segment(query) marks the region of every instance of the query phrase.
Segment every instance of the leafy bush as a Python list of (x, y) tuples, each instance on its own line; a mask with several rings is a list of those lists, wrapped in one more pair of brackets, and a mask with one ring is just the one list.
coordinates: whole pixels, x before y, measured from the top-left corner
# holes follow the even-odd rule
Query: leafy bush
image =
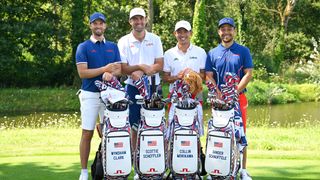
[(266, 83), (262, 81), (256, 81), (249, 83), (247, 95), (250, 104), (281, 104), (297, 102), (320, 101), (320, 87), (315, 84), (301, 84), (293, 85), (278, 83)]

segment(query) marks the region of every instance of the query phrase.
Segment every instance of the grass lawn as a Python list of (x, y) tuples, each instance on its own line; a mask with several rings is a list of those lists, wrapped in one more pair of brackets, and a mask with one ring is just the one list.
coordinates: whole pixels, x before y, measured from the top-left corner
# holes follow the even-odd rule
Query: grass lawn
[[(70, 128), (56, 128), (30, 129), (16, 129), (0, 130), (0, 179), (30, 180), (39, 179), (57, 179), (62, 180), (77, 179), (80, 171), (78, 148), (80, 133), (80, 129)], [(313, 127), (303, 129), (289, 128), (276, 128), (272, 129), (252, 127), (248, 129), (248, 138), (250, 143), (248, 164), (248, 168), (254, 179), (319, 179), (320, 175), (320, 162), (319, 143), (320, 129)], [(90, 158), (90, 165), (99, 142), (99, 139), (95, 133), (93, 141)]]

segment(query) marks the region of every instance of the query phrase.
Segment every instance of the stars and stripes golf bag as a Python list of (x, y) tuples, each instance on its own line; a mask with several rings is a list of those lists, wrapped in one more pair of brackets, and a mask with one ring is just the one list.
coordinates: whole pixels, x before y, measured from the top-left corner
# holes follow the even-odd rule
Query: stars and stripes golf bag
[(135, 153), (135, 169), (140, 179), (162, 179), (166, 169), (166, 163), (165, 141), (164, 137), (165, 131), (165, 102), (163, 102), (159, 93), (161, 87), (156, 88), (154, 84), (154, 76), (152, 76), (152, 93), (145, 91), (148, 87), (148, 80), (145, 75), (138, 81), (143, 81), (135, 84), (139, 84), (143, 83), (145, 90), (142, 91), (148, 93), (140, 93), (141, 95), (136, 96), (137, 102), (139, 104), (141, 104), (141, 117), (137, 133), (137, 149)]
[(242, 119), (238, 119), (236, 108), (239, 108), (238, 99), (238, 95), (236, 91), (236, 85), (238, 84), (239, 80), (238, 76), (230, 73), (225, 74), (225, 80), (226, 84), (221, 85), (221, 90), (222, 98), (220, 99), (218, 98), (217, 89), (210, 81), (206, 83), (209, 91), (208, 96), (208, 101), (211, 105), (212, 114), (212, 118), (208, 122), (208, 127), (206, 143), (206, 149), (205, 168), (207, 172), (212, 179), (236, 179), (240, 166), (240, 145), (238, 141), (241, 137), (239, 135), (239, 131), (236, 130), (235, 123), (239, 123)]
[(101, 130), (102, 136), (101, 150), (103, 169), (104, 175), (104, 179), (127, 179), (132, 169), (131, 143), (130, 138), (130, 125), (128, 117), (129, 117), (129, 108), (130, 101), (126, 97), (126, 93), (117, 79), (113, 78), (112, 80), (103, 82), (99, 81), (95, 81), (96, 86), (100, 89), (101, 93), (101, 98), (106, 106)]
[[(189, 86), (182, 81), (178, 80), (174, 84), (173, 90), (171, 96), (172, 105), (174, 109), (174, 114), (168, 129), (169, 137), (169, 149), (170, 147), (168, 162), (170, 170), (170, 174), (172, 174), (173, 179), (195, 179), (197, 175), (200, 177), (199, 171), (200, 163), (200, 140), (199, 129), (198, 110), (197, 108), (198, 102), (191, 98), (191, 94), (189, 92)], [(180, 94), (178, 97), (178, 93)]]

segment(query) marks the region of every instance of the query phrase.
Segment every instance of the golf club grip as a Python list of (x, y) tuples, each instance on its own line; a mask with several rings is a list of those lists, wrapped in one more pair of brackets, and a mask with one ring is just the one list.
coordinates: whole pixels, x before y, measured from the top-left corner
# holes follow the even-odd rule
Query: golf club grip
[(151, 94), (154, 94), (156, 90), (155, 79), (155, 75), (152, 75), (151, 78)]

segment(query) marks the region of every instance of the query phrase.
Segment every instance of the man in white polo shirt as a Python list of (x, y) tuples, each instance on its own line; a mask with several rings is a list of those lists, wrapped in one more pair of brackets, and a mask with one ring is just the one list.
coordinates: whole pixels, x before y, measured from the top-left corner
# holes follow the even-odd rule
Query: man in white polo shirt
[[(200, 47), (191, 44), (190, 39), (192, 35), (192, 31), (190, 23), (184, 20), (183, 20), (176, 23), (175, 28), (174, 34), (177, 40), (177, 45), (174, 47), (166, 51), (164, 55), (164, 65), (163, 72), (164, 70), (163, 78), (164, 82), (168, 82), (172, 84), (170, 84), (169, 92), (170, 92), (174, 82), (177, 80), (182, 79), (185, 73), (189, 71), (190, 69), (198, 73), (203, 80), (205, 77), (205, 72), (206, 52)], [(198, 109), (198, 113), (200, 122), (200, 135), (203, 135), (203, 131), (202, 124), (203, 119), (202, 105), (200, 105)], [(173, 117), (173, 108), (170, 108), (169, 115), (169, 124)], [(202, 92), (195, 97), (202, 103)]]
[(128, 78), (125, 83), (128, 85), (126, 87), (130, 100), (134, 102), (133, 104), (129, 106), (129, 120), (132, 127), (132, 131), (131, 135), (133, 148), (133, 153), (136, 149), (136, 142), (137, 130), (140, 119), (140, 110), (141, 106), (136, 104), (135, 95), (140, 94), (138, 89), (136, 87), (135, 83), (142, 75), (146, 74), (149, 78), (149, 82), (151, 82), (150, 76), (155, 74), (155, 81), (156, 85), (160, 85), (160, 78), (159, 73), (163, 68), (163, 50), (161, 41), (159, 36), (152, 33), (146, 31), (145, 27), (147, 22), (145, 11), (141, 8), (134, 8), (130, 11), (129, 22), (132, 27), (132, 31), (128, 34), (124, 36), (119, 40), (118, 45), (120, 53), (122, 63), (121, 70), (122, 68), (122, 73), (128, 75)]

